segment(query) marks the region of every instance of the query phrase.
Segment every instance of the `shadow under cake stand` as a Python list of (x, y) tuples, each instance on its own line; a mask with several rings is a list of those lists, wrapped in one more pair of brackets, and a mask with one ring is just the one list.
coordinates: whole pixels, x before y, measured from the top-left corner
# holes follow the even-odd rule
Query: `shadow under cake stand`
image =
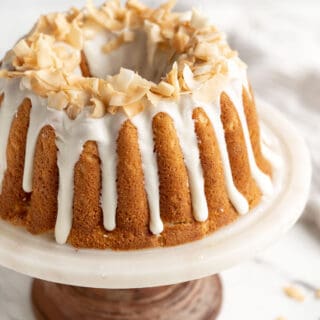
[(34, 280), (32, 290), (32, 299), (37, 318), (42, 319), (122, 320), (138, 319), (143, 320), (157, 319), (176, 320), (184, 319), (195, 320), (209, 320), (217, 318), (222, 302), (222, 285), (218, 273), (245, 260), (253, 257), (290, 229), (300, 216), (307, 200), (311, 177), (311, 166), (309, 153), (302, 138), (287, 120), (273, 107), (258, 101), (264, 144), (269, 149), (264, 153), (269, 155), (274, 165), (273, 179), (275, 188), (274, 194), (262, 202), (257, 208), (234, 223), (201, 240), (181, 246), (122, 252), (91, 250), (76, 250), (67, 245), (58, 246), (49, 235), (35, 237), (23, 230), (0, 220), (0, 264), (15, 271), (43, 280)]

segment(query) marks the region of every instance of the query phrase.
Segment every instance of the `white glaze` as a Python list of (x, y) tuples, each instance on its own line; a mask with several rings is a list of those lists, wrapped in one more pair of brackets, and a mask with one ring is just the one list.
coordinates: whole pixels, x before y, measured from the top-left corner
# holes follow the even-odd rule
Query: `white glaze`
[(272, 194), (273, 188), (272, 183), (270, 177), (261, 171), (258, 166), (257, 166), (252, 147), (248, 126), (246, 119), (242, 98), (242, 94), (243, 86), (242, 82), (238, 80), (233, 80), (231, 86), (226, 89), (225, 91), (231, 100), (238, 114), (240, 121), (245, 141), (251, 173), (257, 184), (264, 195), (268, 195)]
[[(28, 97), (32, 103), (29, 128), (27, 134), (23, 188), (27, 192), (32, 192), (33, 162), (38, 135), (44, 126), (49, 125), (54, 128), (56, 135), (56, 143), (58, 150), (57, 159), (59, 171), (58, 209), (55, 231), (55, 236), (58, 243), (66, 242), (72, 226), (74, 179), (74, 168), (87, 141), (97, 141), (101, 163), (102, 181), (101, 202), (105, 230), (113, 231), (116, 227), (117, 191), (116, 179), (117, 165), (116, 143), (119, 131), (126, 117), (120, 112), (115, 115), (107, 115), (99, 119), (89, 118), (87, 108), (74, 120), (69, 119), (66, 113), (47, 107), (47, 100), (38, 97), (21, 85), (19, 80), (1, 80), (0, 91), (6, 94), (0, 110), (0, 185), (6, 168), (6, 149), (11, 123), (23, 99)], [(202, 107), (208, 116), (214, 129), (219, 146), (227, 189), (231, 203), (241, 215), (249, 211), (248, 201), (237, 189), (234, 183), (221, 117), (220, 96), (223, 91), (227, 93), (234, 105), (239, 116), (245, 139), (251, 173), (264, 195), (270, 194), (272, 190), (271, 180), (257, 166), (253, 152), (242, 100), (242, 88), (245, 87), (249, 93), (245, 67), (240, 65), (238, 61), (230, 60), (228, 64), (228, 79), (221, 87), (213, 88), (214, 102), (210, 103), (195, 100), (192, 94), (184, 94), (175, 102), (163, 99), (156, 105), (150, 105), (142, 112), (131, 119), (138, 132), (138, 142), (140, 150), (150, 214), (150, 231), (154, 234), (162, 233), (164, 227), (161, 219), (160, 208), (159, 182), (157, 160), (154, 150), (152, 119), (158, 112), (165, 112), (172, 118), (179, 141), (188, 175), (188, 184), (191, 196), (194, 218), (198, 221), (206, 221), (208, 217), (208, 209), (204, 187), (204, 180), (192, 113), (195, 107)], [(159, 80), (162, 74), (167, 71), (169, 53), (156, 51), (156, 44), (150, 46), (149, 34), (142, 30), (135, 33), (135, 41), (126, 44), (106, 55), (101, 50), (101, 46), (119, 34), (103, 31), (96, 34), (94, 38), (85, 42), (84, 51), (93, 76), (104, 78), (108, 75), (117, 73), (120, 67), (129, 67), (149, 79)], [(146, 52), (145, 56), (140, 52)]]
[(40, 132), (43, 127), (50, 122), (48, 118), (48, 111), (46, 105), (46, 101), (39, 98), (35, 96), (28, 97), (31, 98), (32, 107), (30, 113), (29, 129), (27, 134), (25, 159), (23, 181), (23, 188), (25, 192), (31, 192), (32, 190), (33, 161), (37, 140)]
[(116, 228), (116, 220), (117, 198), (116, 174), (117, 170), (117, 153), (116, 149), (117, 147), (116, 142), (120, 128), (125, 118), (123, 114), (119, 113), (113, 116), (105, 116), (105, 128), (106, 132), (105, 141), (99, 141), (98, 146), (102, 167), (102, 179), (101, 202), (103, 213), (103, 223), (106, 230), (111, 231)]
[(148, 199), (150, 214), (150, 231), (154, 234), (160, 234), (163, 230), (163, 224), (160, 216), (159, 195), (159, 179), (158, 174), (157, 161), (156, 156), (154, 152), (154, 144), (152, 130), (152, 118), (154, 114), (155, 110), (155, 106), (151, 106), (144, 112), (139, 114), (132, 119), (133, 124), (137, 127), (138, 131), (138, 141), (141, 154), (142, 166), (144, 173), (145, 187)]
[(219, 150), (221, 155), (222, 163), (224, 170), (224, 175), (229, 198), (231, 202), (237, 211), (241, 214), (245, 214), (249, 211), (249, 207), (248, 203), (246, 199), (237, 189), (234, 183), (232, 173), (229, 157), (228, 153), (227, 146), (224, 135), (224, 130), (223, 125), (221, 119), (221, 115), (220, 100), (219, 98), (216, 106), (212, 105), (200, 104), (206, 113), (214, 129), (219, 147)]
[(189, 179), (189, 185), (191, 196), (194, 216), (197, 221), (205, 221), (208, 217), (208, 209), (204, 189), (204, 181), (200, 159), (197, 138), (195, 132), (194, 122), (192, 118), (192, 113), (196, 105), (192, 98), (186, 96), (182, 96), (178, 104), (176, 103), (161, 102), (157, 107), (154, 115), (159, 112), (166, 112), (173, 120), (175, 128), (177, 134), (187, 170)]
[(0, 220), (0, 261), (3, 266), (28, 275), (54, 282), (61, 282), (72, 285), (81, 286), (120, 289), (167, 285), (188, 281), (218, 273), (254, 256), (258, 252), (264, 249), (274, 241), (288, 231), (301, 214), (308, 198), (311, 173), (310, 156), (306, 145), (298, 131), (286, 119), (286, 115), (279, 113), (279, 106), (271, 106), (262, 101), (257, 100), (261, 121), (265, 125), (277, 144), (269, 147), (276, 153), (280, 155), (285, 167), (277, 168), (273, 171), (274, 193), (271, 197), (267, 197), (249, 214), (240, 218), (235, 222), (201, 240), (189, 243), (182, 246), (159, 248), (144, 250), (131, 250), (124, 252), (114, 252), (110, 250), (80, 250), (76, 252), (68, 246), (59, 247), (46, 235), (35, 237), (30, 235), (22, 229), (11, 226)]
[(261, 151), (263, 155), (273, 166), (273, 168), (279, 168), (283, 166), (283, 163), (281, 158), (280, 155), (275, 152), (272, 147), (277, 144), (277, 142), (271, 134), (269, 130), (262, 124), (261, 125), (261, 133), (260, 138), (261, 142)]
[(104, 118), (97, 119), (93, 119), (88, 116), (88, 110), (84, 111), (74, 120), (70, 120), (66, 113), (60, 112), (62, 115), (59, 120), (57, 117), (58, 123), (53, 123), (53, 127), (56, 129), (57, 137), (56, 141), (58, 149), (59, 186), (58, 197), (58, 213), (55, 231), (55, 235), (57, 243), (65, 243), (67, 239), (72, 226), (73, 189), (74, 181), (74, 167), (79, 158), (83, 148), (83, 145), (88, 141), (96, 141), (103, 145), (106, 144), (107, 133)]
[[(22, 100), (26, 97), (30, 98), (32, 103), (26, 149), (25, 168), (23, 180), (23, 187), (26, 192), (32, 192), (32, 183), (33, 161), (37, 138), (41, 129), (48, 124), (54, 128), (56, 133), (56, 142), (58, 149), (59, 186), (58, 199), (58, 213), (55, 231), (57, 243), (66, 243), (72, 224), (74, 166), (79, 159), (85, 141), (97, 141), (102, 164), (102, 181), (101, 204), (104, 215), (104, 225), (107, 230), (114, 230), (116, 226), (117, 191), (116, 186), (116, 140), (121, 126), (126, 117), (120, 113), (115, 116), (108, 115), (100, 119), (93, 119), (88, 117), (88, 111), (84, 111), (74, 120), (70, 120), (65, 113), (46, 107), (46, 100), (37, 97), (26, 90), (19, 90), (19, 80), (7, 80), (3, 88), (5, 96), (0, 112), (0, 122), (5, 124), (1, 126), (0, 155), (3, 160), (0, 174), (3, 176), (6, 166), (5, 150), (11, 122)], [(198, 145), (191, 113), (195, 107), (202, 106), (209, 118), (215, 131), (221, 154), (227, 188), (231, 202), (240, 214), (245, 214), (249, 209), (248, 203), (244, 197), (236, 188), (233, 181), (231, 168), (225, 140), (223, 126), (220, 118), (221, 112), (219, 98), (216, 103), (208, 104), (198, 101), (194, 101), (190, 95), (183, 95), (178, 103), (174, 102), (162, 101), (156, 106), (148, 106), (145, 111), (134, 117), (132, 121), (137, 128), (147, 195), (150, 211), (150, 231), (156, 235), (163, 231), (163, 225), (160, 214), (159, 197), (159, 184), (158, 171), (152, 131), (152, 118), (159, 112), (166, 112), (173, 120), (181, 147), (189, 177), (189, 183), (195, 220), (204, 221), (208, 218), (208, 209), (204, 189), (204, 180), (200, 160)], [(225, 90), (233, 102), (239, 115), (246, 141), (251, 172), (265, 195), (269, 192), (268, 185), (263, 174), (256, 166), (249, 135), (241, 99), (243, 82), (234, 82)]]
[[(189, 184), (192, 202), (193, 213), (196, 220), (202, 222), (207, 220), (208, 216), (208, 209), (204, 187), (204, 180), (200, 158), (197, 136), (196, 135), (194, 122), (192, 118), (192, 112), (195, 107), (194, 102), (189, 100), (187, 96), (183, 96), (178, 109), (173, 105), (169, 113), (174, 121), (175, 127), (184, 158), (187, 170), (188, 170)], [(180, 115), (175, 112), (176, 110), (180, 112)]]
[(103, 168), (102, 185), (102, 207), (104, 211), (104, 224), (107, 230), (113, 230), (115, 227), (115, 218), (117, 197), (116, 194), (116, 154), (115, 150), (117, 135), (120, 127), (124, 118), (121, 114), (112, 117), (110, 115), (100, 119), (93, 119), (88, 116), (88, 111), (83, 112), (74, 120), (69, 119), (66, 113), (62, 112), (46, 107), (47, 104), (45, 99), (41, 99), (25, 89), (20, 88), (20, 80), (6, 80), (3, 89), (5, 97), (0, 110), (0, 122), (1, 126), (0, 137), (0, 157), (3, 159), (0, 173), (2, 178), (6, 168), (6, 147), (12, 121), (20, 105), (24, 98), (29, 98), (32, 103), (32, 108), (30, 114), (30, 122), (28, 131), (26, 144), (25, 167), (23, 179), (23, 189), (27, 192), (32, 192), (33, 160), (38, 136), (42, 128), (47, 125), (51, 125), (55, 129), (58, 152), (57, 157), (59, 172), (58, 211), (55, 233), (56, 239), (58, 243), (65, 243), (69, 234), (72, 224), (73, 191), (74, 179), (74, 167), (82, 151), (85, 141), (97, 141), (101, 158)]

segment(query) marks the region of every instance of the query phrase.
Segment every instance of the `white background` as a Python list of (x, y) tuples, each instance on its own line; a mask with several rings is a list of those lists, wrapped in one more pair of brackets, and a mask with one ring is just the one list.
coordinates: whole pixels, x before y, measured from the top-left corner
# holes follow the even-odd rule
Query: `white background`
[[(239, 51), (242, 58), (249, 66), (249, 76), (256, 93), (282, 110), (297, 126), (305, 137), (310, 147), (313, 159), (314, 171), (312, 194), (305, 213), (305, 218), (284, 238), (253, 261), (247, 262), (223, 273), (225, 296), (224, 304), (220, 319), (225, 320), (243, 319), (250, 320), (275, 319), (281, 315), (289, 320), (320, 320), (320, 299), (316, 300), (312, 289), (320, 287), (320, 228), (317, 230), (316, 224), (320, 225), (320, 60), (320, 0), (289, 1), (253, 0), (198, 1), (182, 0), (177, 4), (181, 8), (189, 8), (194, 4), (207, 13), (218, 27), (226, 32), (233, 47)], [(57, 10), (61, 11), (72, 6), (82, 6), (86, 1), (72, 0), (0, 0), (0, 56), (31, 28), (39, 14)], [(0, 320), (26, 320), (33, 319), (29, 301), (29, 292), (30, 278), (0, 268)], [(303, 281), (302, 289), (306, 296), (305, 302), (299, 303), (285, 297), (281, 288), (296, 281)], [(148, 3), (160, 3), (160, 1), (148, 1)]]

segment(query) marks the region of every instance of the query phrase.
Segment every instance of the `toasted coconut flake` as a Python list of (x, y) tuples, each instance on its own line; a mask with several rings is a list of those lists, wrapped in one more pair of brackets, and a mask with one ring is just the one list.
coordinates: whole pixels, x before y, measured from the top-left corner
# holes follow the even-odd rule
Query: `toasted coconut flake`
[(124, 106), (132, 104), (142, 99), (146, 95), (149, 90), (148, 88), (139, 87), (135, 87), (135, 88), (130, 89), (127, 93), (117, 92), (114, 93), (109, 102), (111, 106)]
[(123, 38), (124, 42), (133, 42), (135, 39), (135, 32), (129, 30), (125, 30), (123, 34)]
[[(245, 68), (235, 52), (230, 49), (223, 35), (210, 25), (207, 20), (196, 11), (183, 13), (172, 13), (175, 0), (170, 0), (156, 9), (149, 8), (136, 0), (129, 0), (124, 8), (118, 0), (112, 0), (97, 8), (89, 0), (85, 11), (73, 9), (67, 13), (49, 14), (40, 18), (30, 34), (19, 42), (5, 57), (4, 66), (9, 69), (0, 71), (0, 78), (21, 78), (20, 85), (23, 89), (31, 90), (40, 96), (48, 99), (49, 107), (66, 111), (70, 117), (75, 118), (85, 107), (89, 107), (91, 118), (103, 117), (106, 112), (113, 114), (122, 109), (130, 118), (142, 111), (149, 103), (156, 104), (162, 100), (175, 100), (184, 94), (192, 94), (198, 101), (213, 102), (228, 84), (228, 76), (234, 69)], [(164, 78), (157, 84), (144, 79), (136, 73), (127, 69), (121, 69), (118, 75), (100, 79), (80, 76), (77, 71), (81, 62), (81, 54), (85, 39), (93, 38), (96, 33), (107, 30), (115, 37), (103, 46), (103, 52), (108, 53), (126, 43), (134, 41), (136, 32), (143, 30), (147, 33), (148, 59), (151, 64), (158, 50), (169, 51), (168, 64), (173, 66)]]
[(178, 66), (176, 62), (173, 65), (172, 69), (167, 75), (167, 82), (173, 86), (174, 88), (174, 94), (175, 96), (179, 93), (180, 89), (180, 87), (178, 77)]
[(104, 103), (96, 98), (91, 98), (90, 101), (92, 105), (91, 106), (91, 112), (90, 114), (92, 118), (100, 118), (104, 116), (106, 111)]
[(219, 97), (220, 93), (223, 92), (223, 89), (226, 88), (229, 82), (228, 78), (222, 75), (216, 75), (216, 76), (202, 83), (200, 87), (194, 91), (193, 95), (196, 100), (207, 103), (211, 103), (215, 101), (220, 98)]
[(83, 33), (80, 28), (78, 24), (75, 22), (73, 22), (71, 26), (70, 31), (67, 36), (66, 39), (67, 39), (69, 44), (70, 44), (77, 49), (80, 50), (83, 48), (84, 39), (83, 38)]
[(52, 38), (44, 37), (39, 37), (39, 41), (37, 43), (36, 53), (37, 63), (37, 67), (40, 69), (45, 69), (50, 68), (51, 64), (52, 66), (52, 61), (51, 57), (52, 53), (52, 48), (53, 40)]
[(97, 90), (102, 100), (105, 104), (108, 104), (114, 92), (115, 91), (111, 85), (111, 84), (106, 81), (100, 79), (99, 82), (99, 89)]
[(157, 22), (157, 23), (163, 20), (164, 16), (166, 13), (166, 11), (164, 9), (160, 8), (157, 10), (155, 10), (152, 14), (152, 19), (150, 19)]
[(97, 34), (103, 31), (104, 31), (104, 29), (101, 25), (96, 23), (92, 18), (88, 17), (85, 17), (87, 18), (83, 21), (82, 30), (83, 35), (84, 39), (89, 40), (93, 39), (96, 35)]
[(209, 26), (209, 19), (203, 15), (198, 11), (195, 9), (193, 9), (192, 14), (191, 22), (190, 23), (193, 28), (197, 29), (201, 29), (205, 28)]
[(143, 111), (145, 107), (145, 104), (143, 100), (142, 101), (138, 101), (124, 106), (123, 109), (126, 115), (130, 118), (131, 118)]
[(121, 92), (114, 92), (114, 93), (111, 98), (109, 103), (111, 107), (112, 106), (123, 106), (129, 103), (126, 100), (126, 94)]
[(119, 30), (120, 30), (122, 26), (121, 22), (120, 22), (112, 17), (110, 17), (110, 10), (106, 10), (106, 8), (102, 8), (102, 10), (97, 9), (93, 4), (91, 0), (87, 2), (87, 8), (90, 18), (92, 18), (95, 22), (99, 24), (108, 30), (112, 31)]
[(75, 89), (71, 90), (66, 91), (67, 96), (68, 94), (69, 101), (72, 101), (73, 106), (76, 106), (82, 109), (83, 108), (86, 106), (88, 106), (90, 101), (90, 97), (88, 93), (80, 89), (79, 90)]
[(109, 78), (115, 89), (115, 90), (123, 92), (125, 92), (127, 91), (134, 80), (136, 76), (134, 72), (134, 71), (125, 68), (121, 68), (119, 74)]
[(190, 36), (184, 32), (180, 31), (174, 35), (173, 44), (176, 50), (181, 53), (186, 51), (187, 46), (190, 40)]
[(147, 7), (139, 1), (137, 0), (130, 0), (128, 1), (127, 2), (127, 8), (135, 9), (136, 10), (140, 12), (146, 11)]
[(206, 74), (211, 73), (211, 72), (213, 68), (212, 64), (206, 64), (208, 63), (201, 65), (197, 66), (197, 67), (194, 72), (194, 76), (198, 76)]
[(198, 44), (195, 49), (194, 54), (196, 57), (202, 60), (207, 61), (219, 55), (217, 47), (212, 45), (212, 44), (203, 42), (205, 43), (198, 43)]
[(68, 113), (69, 118), (73, 120), (77, 118), (77, 117), (80, 113), (82, 110), (82, 108), (76, 105), (68, 105), (70, 106), (66, 109), (67, 115)]
[(146, 20), (144, 24), (145, 29), (148, 35), (148, 39), (149, 39), (151, 43), (157, 43), (162, 41), (161, 32), (159, 25), (158, 25), (147, 20)]
[(188, 89), (192, 90), (198, 87), (197, 83), (195, 82), (193, 73), (190, 67), (186, 64), (185, 65), (183, 71), (183, 75), (184, 81)]
[(91, 90), (93, 92), (99, 92), (100, 84), (100, 80), (96, 78), (86, 78), (85, 84), (84, 87), (86, 90)]
[(38, 95), (45, 98), (48, 93), (49, 92), (54, 91), (55, 88), (53, 88), (49, 86), (45, 82), (38, 78), (34, 77), (35, 78), (30, 78), (30, 84), (33, 91)]
[(58, 70), (53, 71), (53, 72), (45, 70), (41, 70), (32, 72), (30, 73), (34, 75), (35, 76), (33, 77), (38, 79), (47, 85), (47, 87), (55, 90), (59, 90), (62, 89), (67, 86), (66, 78), (62, 72)]
[(155, 93), (157, 93), (163, 96), (168, 97), (172, 96), (173, 95), (175, 91), (175, 87), (172, 85), (164, 81), (162, 81), (156, 86), (151, 88), (151, 91)]
[(107, 54), (117, 49), (124, 43), (124, 39), (123, 35), (121, 35), (111, 40), (106, 44), (102, 47), (103, 52)]
[(31, 49), (28, 44), (26, 40), (27, 39), (23, 39), (19, 41), (13, 49), (13, 53), (14, 52), (16, 56), (29, 56), (31, 53)]
[(119, 111), (117, 110), (124, 109), (117, 106), (108, 106), (107, 108), (107, 112), (111, 114), (115, 114)]
[(293, 286), (290, 286), (283, 288), (284, 293), (290, 298), (291, 298), (299, 302), (303, 302), (305, 299), (305, 297), (301, 290), (298, 288)]
[(66, 108), (68, 106), (69, 102), (68, 96), (62, 91), (56, 93), (55, 92), (51, 93), (48, 94), (48, 107), (60, 110), (62, 110)]
[(68, 34), (70, 31), (70, 25), (65, 15), (61, 13), (57, 13), (59, 14), (54, 14), (48, 15), (47, 20), (49, 20), (51, 25), (52, 25), (55, 30), (55, 32), (59, 37), (60, 38), (65, 38)]
[(176, 4), (177, 1), (175, 0), (170, 0), (166, 2), (167, 3), (162, 4), (160, 8), (164, 10), (165, 12), (169, 12), (173, 9)]

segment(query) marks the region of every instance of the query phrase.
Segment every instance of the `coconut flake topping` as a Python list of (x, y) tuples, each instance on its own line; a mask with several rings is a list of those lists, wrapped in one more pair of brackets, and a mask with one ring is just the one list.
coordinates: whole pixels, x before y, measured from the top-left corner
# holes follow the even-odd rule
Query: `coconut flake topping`
[[(75, 118), (85, 107), (89, 107), (93, 118), (101, 118), (107, 113), (115, 113), (122, 109), (130, 118), (140, 112), (151, 103), (155, 104), (162, 99), (177, 100), (181, 94), (192, 93), (206, 102), (213, 101), (216, 90), (212, 90), (212, 86), (219, 88), (225, 84), (231, 71), (230, 63), (241, 68), (245, 67), (235, 51), (231, 50), (222, 34), (196, 11), (181, 13), (172, 12), (175, 2), (171, 0), (154, 10), (145, 6), (137, 0), (129, 0), (124, 7), (116, 0), (110, 0), (97, 9), (90, 0), (83, 10), (72, 9), (67, 13), (56, 13), (42, 16), (29, 34), (17, 43), (13, 49), (7, 53), (0, 75), (3, 78), (21, 78), (21, 85), (41, 97), (48, 99), (48, 107), (66, 111), (70, 118)], [(148, 48), (152, 47), (153, 53), (157, 49), (170, 52), (170, 71), (157, 83), (145, 79), (132, 70), (122, 68), (118, 74), (104, 78), (84, 77), (79, 72), (82, 62), (84, 43), (101, 30), (106, 30), (116, 35), (100, 49), (107, 54), (127, 42), (133, 42), (137, 31), (143, 30), (147, 34)]]

